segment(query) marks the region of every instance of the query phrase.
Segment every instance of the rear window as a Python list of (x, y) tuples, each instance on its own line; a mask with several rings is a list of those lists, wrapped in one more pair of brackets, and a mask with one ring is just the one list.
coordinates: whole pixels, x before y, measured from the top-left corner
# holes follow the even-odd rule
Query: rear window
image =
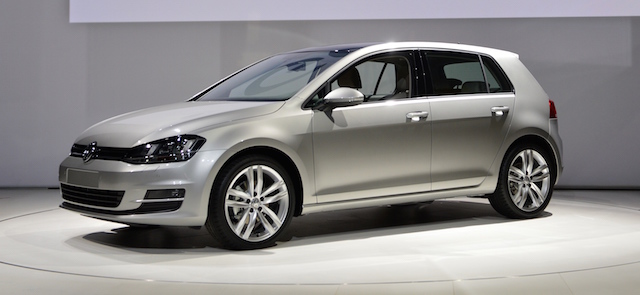
[(431, 88), (430, 95), (445, 95), (489, 93), (508, 92), (512, 92), (513, 88), (501, 69), (491, 58), (475, 54), (454, 52), (428, 51), (426, 55), (427, 66), (429, 70), (430, 75)]

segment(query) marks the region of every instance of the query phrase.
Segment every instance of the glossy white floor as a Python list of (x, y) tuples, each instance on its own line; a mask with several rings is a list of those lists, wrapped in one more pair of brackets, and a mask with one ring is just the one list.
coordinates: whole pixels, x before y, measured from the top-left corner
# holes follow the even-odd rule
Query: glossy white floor
[(204, 229), (174, 228), (131, 229), (118, 224), (90, 219), (56, 207), (61, 201), (57, 190), (22, 189), (18, 190), (0, 190), (0, 294), (283, 294), (504, 294), (639, 294), (640, 283), (640, 191), (557, 191), (544, 217), (531, 220), (510, 220), (497, 215), (484, 199), (455, 198), (426, 205), (361, 209), (310, 215), (294, 219), (286, 236), (276, 247), (257, 251), (234, 252), (220, 249)]

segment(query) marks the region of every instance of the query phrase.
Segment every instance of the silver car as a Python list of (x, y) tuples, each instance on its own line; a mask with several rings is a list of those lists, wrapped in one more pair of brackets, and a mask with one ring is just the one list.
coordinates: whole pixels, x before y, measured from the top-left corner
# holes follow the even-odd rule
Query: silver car
[(257, 62), (223, 79), (187, 101), (123, 114), (92, 126), (79, 136), (59, 169), (63, 207), (91, 217), (132, 225), (205, 226), (224, 247), (232, 249), (254, 249), (273, 245), (294, 216), (322, 211), (386, 205), (426, 202), (456, 196), (485, 196), (498, 212), (510, 218), (532, 218), (540, 215), (551, 200), (553, 188), (562, 170), (562, 148), (554, 104), (514, 52), (458, 44), (403, 42), (399, 43), (355, 44), (305, 49), (276, 55)]

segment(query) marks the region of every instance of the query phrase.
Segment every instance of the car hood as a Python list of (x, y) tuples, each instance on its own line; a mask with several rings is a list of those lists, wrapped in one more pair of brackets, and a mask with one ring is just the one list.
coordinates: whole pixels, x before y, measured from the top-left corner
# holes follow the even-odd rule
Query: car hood
[(99, 146), (120, 147), (132, 147), (152, 141), (168, 137), (184, 134), (192, 134), (205, 129), (209, 129), (216, 125), (238, 120), (264, 115), (274, 112), (282, 106), (285, 102), (244, 102), (222, 101), (209, 101), (205, 102), (183, 102), (145, 109), (128, 113), (111, 118), (96, 124), (85, 131), (81, 135), (75, 143), (87, 145), (95, 140)]

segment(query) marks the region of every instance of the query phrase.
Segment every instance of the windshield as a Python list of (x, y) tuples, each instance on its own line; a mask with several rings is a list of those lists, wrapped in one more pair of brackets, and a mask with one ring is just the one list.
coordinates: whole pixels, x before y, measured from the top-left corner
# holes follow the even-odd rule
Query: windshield
[(221, 100), (244, 101), (276, 101), (285, 100), (290, 98), (320, 73), (348, 53), (343, 51), (312, 51), (310, 52), (295, 52), (282, 54), (270, 57), (247, 68), (217, 85), (200, 95), (197, 100), (202, 101)]

